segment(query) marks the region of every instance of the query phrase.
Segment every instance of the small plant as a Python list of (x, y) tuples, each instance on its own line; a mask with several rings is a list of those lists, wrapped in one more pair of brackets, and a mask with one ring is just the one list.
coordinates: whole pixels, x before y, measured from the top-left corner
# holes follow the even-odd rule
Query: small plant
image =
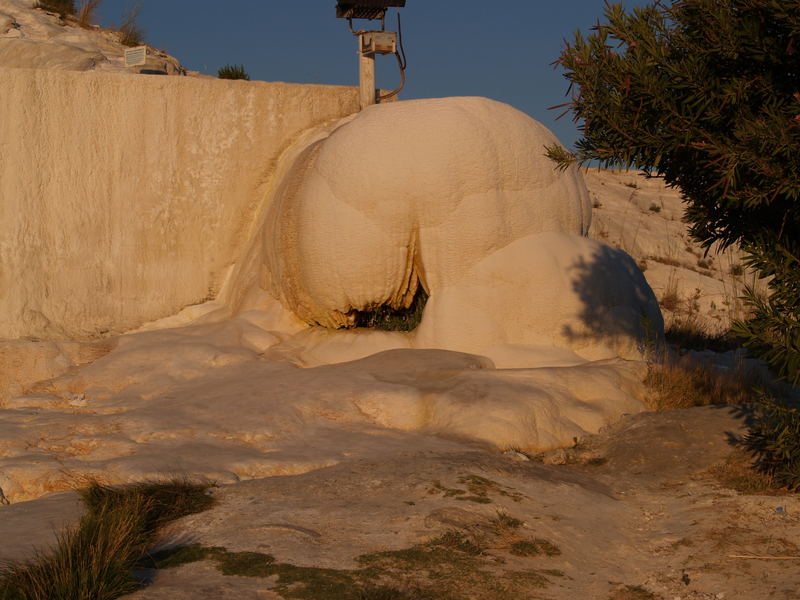
[(626, 182), (623, 184), (627, 187), (634, 189), (638, 189), (639, 187), (637, 183), (635, 182)]
[(484, 553), (485, 549), (480, 542), (461, 532), (454, 530), (450, 530), (433, 539), (427, 543), (431, 546), (439, 546), (462, 552), (471, 556), (478, 556)]
[(702, 269), (710, 269), (711, 267), (712, 261), (709, 259), (698, 259), (697, 264), (698, 267)]
[(228, 64), (218, 70), (218, 78), (232, 80), (250, 80), (250, 76), (246, 71), (243, 65), (232, 65)]
[(678, 294), (676, 289), (667, 289), (664, 293), (659, 301), (661, 307), (667, 310), (673, 311), (677, 309), (680, 305), (680, 298)]
[(119, 29), (121, 35), (120, 40), (123, 45), (131, 47), (139, 46), (143, 44), (144, 36), (144, 32), (137, 23), (139, 15), (141, 11), (141, 4), (138, 3), (127, 7), (123, 15), (123, 19)]
[(649, 206), (649, 210), (654, 213), (658, 213), (661, 212), (662, 208), (660, 205), (654, 203)]
[(370, 310), (356, 311), (354, 322), (354, 326), (392, 331), (413, 331), (421, 321), (425, 305), (429, 297), (421, 284), (417, 289), (411, 305), (407, 308), (394, 308), (387, 306), (379, 306)]
[(78, 22), (80, 26), (87, 28), (93, 24), (95, 12), (103, 0), (81, 0), (78, 11)]
[(41, 0), (36, 3), (35, 7), (48, 11), (57, 13), (62, 17), (75, 14), (75, 9), (74, 0)]
[(742, 276), (744, 272), (744, 267), (740, 264), (737, 263), (730, 266), (730, 274), (733, 276), (737, 277)]
[(752, 456), (745, 448), (737, 447), (724, 461), (713, 466), (709, 469), (709, 473), (724, 487), (737, 491), (743, 494), (752, 495), (762, 494), (767, 495), (775, 495), (786, 492), (775, 488), (776, 483), (772, 477), (753, 468)]
[(523, 526), (523, 521), (514, 517), (513, 517), (502, 511), (498, 511), (496, 517), (489, 520), (495, 530), (495, 532), (499, 534), (508, 531), (515, 530)]
[(536, 538), (532, 540), (520, 540), (513, 543), (510, 549), (510, 553), (516, 556), (533, 556), (544, 555), (550, 557), (561, 555), (561, 551), (557, 546), (545, 539)]

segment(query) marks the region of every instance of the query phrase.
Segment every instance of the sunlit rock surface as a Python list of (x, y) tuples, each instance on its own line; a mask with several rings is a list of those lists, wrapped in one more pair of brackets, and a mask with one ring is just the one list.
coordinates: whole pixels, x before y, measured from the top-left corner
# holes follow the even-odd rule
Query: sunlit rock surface
[[(574, 439), (643, 409), (640, 396), (645, 356), (662, 331), (657, 304), (639, 269), (625, 253), (586, 238), (592, 211), (580, 172), (557, 172), (543, 154), (543, 145), (556, 141), (544, 127), (509, 106), (475, 97), (382, 104), (351, 117), (355, 89), (144, 77), (138, 99), (152, 109), (162, 97), (172, 100), (156, 113), (138, 112), (129, 93), (135, 78), (45, 71), (3, 70), (10, 92), (4, 106), (19, 118), (0, 122), (5, 139), (19, 140), (20, 155), (2, 155), (3, 304), (0, 381), (0, 486), (13, 501), (73, 487), (89, 476), (111, 483), (189, 472), (222, 482), (311, 471), (390, 447), (542, 450), (575, 443)], [(431, 294), (418, 327), (410, 332), (348, 329), (354, 310), (407, 306), (420, 286)], [(48, 98), (62, 98), (58, 121), (23, 112), (15, 98), (41, 104)], [(99, 115), (80, 108), (89, 97), (103, 98)]]
[(310, 146), (299, 156), (277, 193), (264, 230), (264, 251), (270, 291), (301, 319), (330, 328), (353, 326), (357, 312), (384, 305), (396, 309), (410, 306), (420, 285), (430, 296), (419, 329), (408, 337), (411, 347), (441, 348), (489, 355), (503, 366), (542, 365), (542, 348), (574, 351), (577, 359), (641, 358), (647, 345), (659, 339), (663, 327), (657, 301), (637, 266), (625, 253), (585, 238), (592, 216), (584, 178), (576, 168), (559, 171), (543, 156), (544, 147), (558, 142), (540, 123), (507, 105), (482, 98), (444, 98), (373, 106)]
[(582, 235), (589, 229), (591, 209), (583, 180), (575, 168), (560, 174), (543, 155), (543, 145), (556, 143), (556, 137), (540, 124), (510, 106), (482, 98), (447, 98), (401, 102), (370, 107), (326, 138), (310, 146), (298, 160), (274, 202), (265, 235), (265, 248), (274, 291), (289, 308), (308, 322), (333, 327), (353, 324), (353, 312), (378, 305), (409, 306), (419, 284), (433, 295), (463, 279), (467, 269), (517, 239), (547, 230)]
[(122, 334), (188, 309), (190, 315), (177, 323), (185, 324), (203, 312), (208, 301), (219, 301), (226, 280), (247, 246), (250, 232), (275, 176), (275, 165), (294, 140), (307, 130), (352, 114), (357, 108), (357, 90), (345, 87), (233, 81), (181, 77), (127, 76), (89, 72), (0, 68), (0, 231), (0, 339), (78, 340)]

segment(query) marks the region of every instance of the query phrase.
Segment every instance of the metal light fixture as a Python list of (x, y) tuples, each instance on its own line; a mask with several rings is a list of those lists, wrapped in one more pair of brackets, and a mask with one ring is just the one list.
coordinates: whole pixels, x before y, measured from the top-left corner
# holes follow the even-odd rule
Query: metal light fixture
[[(397, 16), (398, 24), (398, 32), (385, 31), (385, 16), (388, 9), (392, 7), (400, 8), (405, 6), (407, 0), (345, 0), (337, 2), (336, 13), (337, 18), (347, 18), (352, 34), (359, 38), (358, 48), (359, 60), (360, 104), (362, 109), (379, 101), (387, 99), (399, 93), (405, 82), (406, 61), (402, 43), (402, 32), (399, 11)], [(375, 88), (375, 54), (394, 54), (397, 58), (401, 76), (400, 86), (394, 91), (379, 97)], [(381, 29), (376, 31), (353, 30), (352, 19), (365, 19), (370, 20), (381, 19)]]
[(391, 7), (404, 7), (407, 0), (345, 0), (337, 3), (337, 11), (336, 15), (338, 18), (359, 19), (383, 19), (388, 8)]

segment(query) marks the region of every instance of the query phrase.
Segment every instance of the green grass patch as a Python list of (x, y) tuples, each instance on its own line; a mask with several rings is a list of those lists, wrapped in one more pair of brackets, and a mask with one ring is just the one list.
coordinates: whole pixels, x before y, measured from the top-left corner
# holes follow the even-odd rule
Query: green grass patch
[[(493, 600), (521, 600), (530, 598), (530, 590), (547, 587), (553, 578), (564, 577), (564, 573), (554, 569), (505, 569), (505, 561), (500, 554), (513, 552), (513, 545), (503, 542), (523, 525), (521, 520), (499, 512), (497, 517), (489, 519), (485, 537), (476, 537), (474, 533), (457, 530), (447, 531), (425, 542), (403, 549), (371, 553), (357, 557), (358, 569), (344, 570), (303, 567), (277, 562), (272, 555), (253, 552), (230, 552), (222, 548), (195, 545), (167, 550), (152, 555), (150, 566), (156, 568), (172, 568), (191, 562), (206, 560), (215, 562), (218, 570), (225, 575), (273, 578), (272, 590), (288, 600), (397, 600), (427, 598), (443, 600), (471, 597)], [(530, 542), (539, 557), (555, 556), (561, 552), (550, 542), (538, 538)], [(531, 551), (523, 556), (534, 556)]]
[(296, 599), (301, 600), (401, 600), (409, 597), (401, 591), (388, 587), (375, 585), (362, 576), (360, 571), (339, 570), (310, 567), (301, 567), (285, 563), (278, 563), (272, 555), (255, 552), (230, 552), (223, 548), (215, 547), (205, 547), (197, 544), (184, 547), (168, 549), (150, 556), (148, 566), (161, 569), (174, 568), (188, 563), (206, 560), (215, 562), (217, 570), (224, 575), (265, 578), (276, 577), (276, 583), (271, 589), (288, 600)]
[(490, 493), (505, 497), (517, 502), (523, 499), (524, 495), (493, 481), (477, 475), (467, 475), (459, 478), (458, 483), (464, 485), (467, 489), (446, 487), (439, 481), (434, 481), (428, 490), (428, 494), (441, 494), (446, 498), (453, 498), (457, 500), (484, 504), (493, 503)]
[(561, 550), (554, 544), (544, 539), (536, 538), (531, 540), (519, 540), (512, 543), (510, 553), (519, 556), (535, 556), (544, 555), (550, 557), (561, 555)]
[[(547, 558), (561, 553), (555, 545), (538, 537), (527, 541), (518, 534), (524, 522), (501, 511), (476, 529), (447, 531), (423, 543), (402, 549), (359, 556), (357, 569), (345, 570), (305, 567), (279, 562), (271, 555), (258, 552), (231, 552), (224, 548), (191, 545), (148, 552), (161, 528), (172, 520), (210, 508), (215, 502), (206, 492), (208, 485), (179, 480), (110, 487), (94, 483), (80, 493), (88, 510), (78, 525), (59, 534), (57, 546), (52, 552), (39, 554), (29, 562), (8, 564), (0, 570), (0, 600), (112, 600), (139, 590), (143, 584), (133, 576), (134, 570), (175, 568), (199, 561), (211, 561), (222, 575), (270, 578), (270, 589), (288, 600), (412, 600), (420, 598), (452, 599), (475, 596), (489, 600), (522, 600), (530, 597), (530, 591), (548, 586), (552, 578), (564, 576), (557, 570), (505, 568), (507, 556)], [(522, 496), (488, 479), (472, 474), (458, 479), (467, 488), (447, 495), (457, 499), (473, 496), (486, 499), (491, 492), (511, 497)], [(449, 489), (436, 482), (433, 492), (447, 494)]]
[(496, 533), (500, 534), (519, 529), (524, 524), (522, 520), (513, 517), (502, 511), (498, 511), (497, 515), (490, 520), (491, 523)]
[(481, 544), (464, 533), (454, 530), (450, 530), (431, 540), (428, 544), (432, 546), (439, 546), (453, 549), (468, 555), (474, 556), (478, 556), (484, 553), (485, 549)]

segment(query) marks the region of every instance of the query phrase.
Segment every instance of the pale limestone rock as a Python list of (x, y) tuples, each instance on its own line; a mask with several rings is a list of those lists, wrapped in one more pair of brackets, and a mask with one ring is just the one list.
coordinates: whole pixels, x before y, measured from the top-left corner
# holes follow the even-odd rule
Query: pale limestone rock
[(744, 255), (736, 244), (721, 250), (715, 246), (707, 255), (700, 244), (692, 239), (683, 220), (684, 206), (679, 189), (668, 188), (660, 178), (646, 178), (638, 171), (587, 169), (584, 174), (593, 204), (593, 216), (590, 237), (619, 248), (631, 255), (641, 267), (648, 282), (659, 299), (669, 296), (674, 298), (663, 311), (666, 324), (674, 322), (685, 323), (711, 333), (722, 333), (728, 330), (733, 320), (743, 318), (746, 312), (740, 299), (747, 285), (766, 291), (766, 281), (758, 279), (743, 263)]
[(17, 35), (17, 32), (19, 25), (13, 17), (2, 12), (0, 12), (0, 35), (9, 37)]
[(38, 381), (53, 379), (64, 374), (71, 368), (90, 363), (111, 351), (116, 344), (116, 340), (105, 340), (91, 343), (65, 342), (0, 341), (0, 403), (16, 396), (27, 394)]
[(567, 464), (569, 460), (569, 456), (566, 450), (562, 448), (559, 448), (545, 454), (542, 460), (543, 464), (550, 465), (562, 465)]
[(121, 336), (110, 353), (33, 386), (30, 393), (9, 399), (0, 409), (0, 485), (13, 502), (72, 487), (88, 476), (115, 483), (189, 472), (221, 482), (274, 475), (302, 473), (341, 462), (347, 456), (371, 456), (377, 447), (403, 448), (411, 435), (420, 435), (436, 447), (436, 438), (456, 438), (486, 446), (541, 450), (567, 444), (618, 419), (623, 414), (642, 410), (638, 397), (642, 365), (623, 361), (597, 361), (580, 365), (526, 369), (497, 369), (487, 357), (439, 350), (394, 349), (349, 362), (300, 369), (292, 356), (306, 345), (313, 349), (315, 342), (302, 332), (272, 346), (262, 357), (248, 345), (255, 319), (251, 315), (219, 323)]
[[(552, 348), (565, 349), (586, 360), (599, 360), (620, 357), (637, 361), (654, 352), (661, 341), (663, 325), (657, 301), (640, 270), (632, 259), (620, 250), (583, 237), (561, 233), (543, 233), (522, 238), (495, 252), (465, 271), (461, 282), (447, 287), (429, 299), (423, 320), (415, 332), (414, 345), (418, 347), (438, 347), (487, 355), (506, 367), (542, 366), (541, 359), (534, 353), (539, 348), (539, 354), (572, 362), (565, 353), (553, 353)], [(516, 356), (508, 350), (518, 348)]]
[(209, 310), (198, 305), (215, 299), (244, 250), (280, 156), (303, 131), (357, 111), (357, 91), (353, 88), (171, 77), (126, 77), (108, 74), (0, 68), (0, 139), (12, 142), (13, 151), (0, 151), (0, 338), (85, 339), (129, 331), (194, 306), (195, 311), (170, 325), (182, 325)]
[(26, 0), (0, 0), (0, 68), (31, 68), (76, 71), (94, 70), (127, 74), (198, 75), (186, 71), (178, 60), (159, 50), (148, 47), (146, 65), (127, 68), (124, 63), (124, 51), (128, 48), (120, 43), (120, 33), (102, 29), (97, 26), (81, 27), (75, 17), (69, 16), (62, 18), (55, 13), (33, 8), (37, 3)]
[(585, 185), (576, 169), (558, 173), (543, 155), (543, 146), (557, 141), (545, 127), (510, 106), (482, 98), (449, 98), (401, 102), (371, 107), (324, 139), (310, 146), (295, 165), (274, 202), (265, 232), (265, 252), (274, 294), (304, 321), (331, 327), (352, 325), (352, 312), (380, 305), (409, 306), (419, 284), (434, 295), (461, 280), (466, 270), (509, 243), (533, 233), (555, 231), (584, 235), (589, 227), (591, 210)]
[(94, 69), (106, 60), (102, 53), (71, 45), (20, 39), (0, 39), (0, 64), (4, 67), (43, 69), (59, 69), (75, 71), (86, 71)]
[[(490, 356), (501, 367), (541, 366), (549, 360), (561, 364), (620, 357), (637, 360), (660, 341), (663, 327), (657, 301), (636, 264), (623, 252), (585, 238), (592, 212), (581, 174), (575, 169), (560, 173), (543, 155), (543, 147), (556, 141), (543, 126), (509, 106), (481, 98), (445, 98), (371, 107), (326, 136), (310, 144), (286, 176), (271, 206), (263, 237), (270, 288), (282, 303), (307, 322), (333, 328), (353, 325), (355, 311), (381, 306), (408, 307), (420, 285), (431, 295), (421, 325), (410, 337), (410, 347), (448, 349)], [(325, 339), (325, 357), (340, 351), (347, 359), (368, 355), (356, 347), (404, 347), (401, 336), (372, 335), (372, 339), (344, 335)], [(319, 362), (319, 353), (305, 351), (304, 361)]]

